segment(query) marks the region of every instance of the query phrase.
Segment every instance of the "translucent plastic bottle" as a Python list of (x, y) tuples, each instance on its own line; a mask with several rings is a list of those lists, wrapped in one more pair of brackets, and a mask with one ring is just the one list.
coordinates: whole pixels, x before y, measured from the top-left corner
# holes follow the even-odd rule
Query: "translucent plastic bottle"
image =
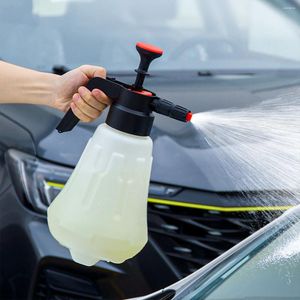
[[(81, 264), (89, 266), (102, 260), (120, 263), (132, 257), (142, 250), (147, 241), (147, 199), (152, 161), (152, 141), (149, 136), (151, 131), (154, 119), (153, 111), (183, 122), (189, 122), (192, 115), (189, 109), (176, 105), (170, 101), (158, 97), (155, 93), (143, 89), (143, 83), (151, 61), (161, 56), (163, 52), (160, 48), (144, 43), (137, 43), (136, 48), (140, 56), (135, 83), (131, 85), (111, 78), (93, 77), (85, 86), (91, 91), (96, 88), (102, 90), (112, 101), (105, 124), (99, 126), (87, 145), (74, 171), (63, 190), (51, 204), (48, 210), (48, 224), (51, 233), (61, 244), (69, 249), (73, 260)], [(72, 130), (79, 121), (70, 108), (56, 128), (61, 133)]]
[(110, 127), (106, 124), (102, 124), (97, 129), (93, 136), (89, 141), (76, 167), (63, 190), (52, 203), (48, 210), (48, 222), (51, 233), (61, 244), (69, 249), (73, 260), (81, 264), (89, 266), (103, 260), (119, 263), (137, 254), (145, 245), (147, 241), (147, 200), (152, 159), (152, 139), (147, 136), (138, 136), (126, 133)]

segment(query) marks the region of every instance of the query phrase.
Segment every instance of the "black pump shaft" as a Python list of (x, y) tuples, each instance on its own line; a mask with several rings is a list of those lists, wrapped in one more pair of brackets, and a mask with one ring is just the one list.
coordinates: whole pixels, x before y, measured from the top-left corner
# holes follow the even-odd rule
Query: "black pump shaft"
[(146, 75), (148, 75), (147, 71), (151, 62), (155, 59), (159, 57), (163, 54), (163, 50), (157, 47), (151, 45), (140, 42), (136, 44), (136, 48), (140, 55), (140, 63), (138, 69), (135, 70), (137, 73), (136, 79), (134, 85), (133, 85), (136, 90), (142, 90), (143, 88), (143, 83)]

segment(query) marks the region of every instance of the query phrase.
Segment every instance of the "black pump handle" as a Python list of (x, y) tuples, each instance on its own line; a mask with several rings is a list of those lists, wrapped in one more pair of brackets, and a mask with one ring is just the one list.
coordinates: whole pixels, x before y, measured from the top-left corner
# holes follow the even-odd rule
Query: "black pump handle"
[[(104, 79), (100, 77), (96, 77), (92, 79), (87, 83), (86, 88), (90, 90), (91, 91), (94, 89), (99, 89), (103, 91), (107, 96), (113, 100), (117, 99), (119, 96), (123, 87), (112, 79), (110, 78)], [(71, 108), (70, 108), (56, 128), (59, 133), (70, 131), (76, 126), (79, 121), (79, 120), (74, 114)]]

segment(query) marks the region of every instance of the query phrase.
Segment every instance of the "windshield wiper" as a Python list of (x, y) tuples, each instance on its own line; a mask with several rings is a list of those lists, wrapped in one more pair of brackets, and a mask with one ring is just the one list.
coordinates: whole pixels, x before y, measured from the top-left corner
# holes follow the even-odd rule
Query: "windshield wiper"
[(209, 70), (202, 70), (197, 72), (197, 75), (201, 77), (205, 77), (220, 76), (224, 76), (228, 75), (228, 76), (232, 75), (243, 76), (252, 76), (256, 74), (257, 73), (249, 71), (243, 70), (217, 70), (213, 71)]
[(207, 77), (214, 76), (213, 72), (206, 70), (202, 70), (204, 71), (199, 71), (197, 72), (198, 76), (205, 77)]
[(68, 72), (69, 71), (71, 70), (67, 67), (63, 65), (55, 65), (52, 67), (52, 71), (54, 74), (61, 75), (62, 75)]

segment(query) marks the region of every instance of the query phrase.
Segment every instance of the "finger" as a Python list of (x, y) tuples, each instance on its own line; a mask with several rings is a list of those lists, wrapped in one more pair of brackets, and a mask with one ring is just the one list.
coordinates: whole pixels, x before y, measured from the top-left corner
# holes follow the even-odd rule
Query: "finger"
[(103, 96), (103, 94), (99, 97), (99, 102), (88, 89), (84, 87), (80, 87), (78, 90), (80, 96), (87, 104), (96, 109), (100, 111), (104, 110), (105, 109), (107, 105), (104, 103), (100, 101), (103, 97), (106, 102), (106, 100)]
[(103, 92), (101, 90), (97, 89), (93, 89), (92, 91), (92, 95), (95, 96), (93, 97), (102, 103), (106, 104), (107, 105), (111, 105), (112, 103), (111, 99)]
[[(73, 99), (73, 101), (76, 105), (81, 111), (82, 112), (89, 117), (93, 119), (98, 118), (100, 114), (103, 109), (99, 110), (91, 106), (79, 95), (79, 97), (74, 96)], [(96, 102), (98, 101), (94, 99), (95, 103)], [(104, 104), (101, 105), (104, 106)]]
[(92, 121), (92, 118), (91, 118), (86, 115), (78, 108), (74, 102), (73, 101), (70, 105), (71, 108), (75, 116), (83, 122), (88, 122)]
[(106, 76), (106, 69), (102, 67), (90, 65), (84, 65), (78, 68), (80, 68), (80, 69), (88, 78), (99, 77), (105, 78)]

